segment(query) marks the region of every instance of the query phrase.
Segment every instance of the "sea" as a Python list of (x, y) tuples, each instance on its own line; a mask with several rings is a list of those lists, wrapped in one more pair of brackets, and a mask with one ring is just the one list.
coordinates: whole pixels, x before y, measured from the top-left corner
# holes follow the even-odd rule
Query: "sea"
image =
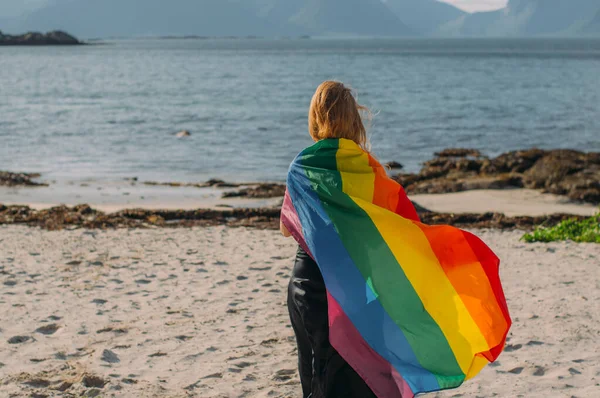
[[(108, 183), (134, 177), (139, 180), (196, 182), (216, 178), (231, 181), (284, 181), (290, 161), (311, 142), (307, 130), (307, 112), (313, 91), (325, 79), (339, 80), (353, 87), (360, 103), (369, 107), (373, 116), (368, 128), (374, 153), (382, 161), (399, 161), (407, 171), (415, 171), (437, 151), (450, 147), (477, 148), (491, 157), (510, 150), (530, 148), (568, 148), (600, 152), (600, 39), (223, 39), (159, 39), (111, 40), (74, 47), (0, 47), (0, 170), (43, 173), (42, 179), (61, 182), (104, 181)], [(192, 136), (178, 139), (173, 133), (187, 129)]]

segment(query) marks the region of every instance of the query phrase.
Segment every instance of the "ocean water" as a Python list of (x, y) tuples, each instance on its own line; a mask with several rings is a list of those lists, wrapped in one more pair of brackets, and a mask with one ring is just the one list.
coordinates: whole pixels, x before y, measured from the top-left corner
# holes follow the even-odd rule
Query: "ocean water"
[[(492, 155), (510, 150), (534, 147), (600, 151), (600, 40), (582, 39), (556, 40), (390, 40), (268, 40), (256, 39), (200, 40), (166, 39), (118, 41), (79, 47), (0, 48), (0, 170), (42, 172), (45, 178), (60, 181), (114, 181), (129, 177), (160, 181), (202, 181), (212, 177), (235, 181), (283, 180), (292, 157), (310, 143), (307, 131), (307, 111), (312, 94), (319, 83), (327, 79), (339, 79), (354, 87), (362, 104), (369, 106), (375, 115), (369, 129), (374, 152), (382, 161), (397, 160), (413, 172), (436, 151), (448, 147), (473, 147)], [(172, 133), (187, 128), (193, 136), (178, 140)]]

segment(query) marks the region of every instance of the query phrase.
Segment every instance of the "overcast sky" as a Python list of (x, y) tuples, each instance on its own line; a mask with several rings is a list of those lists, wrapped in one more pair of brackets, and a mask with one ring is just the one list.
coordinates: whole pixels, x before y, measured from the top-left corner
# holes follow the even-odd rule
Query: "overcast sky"
[(458, 7), (468, 11), (481, 11), (494, 10), (502, 8), (507, 4), (508, 0), (440, 0), (442, 1), (453, 4)]
[[(0, 0), (0, 16), (10, 16), (17, 15), (37, 7), (48, 0)], [(502, 8), (507, 2), (507, 0), (441, 0), (455, 5), (468, 11), (479, 11), (497, 9)]]

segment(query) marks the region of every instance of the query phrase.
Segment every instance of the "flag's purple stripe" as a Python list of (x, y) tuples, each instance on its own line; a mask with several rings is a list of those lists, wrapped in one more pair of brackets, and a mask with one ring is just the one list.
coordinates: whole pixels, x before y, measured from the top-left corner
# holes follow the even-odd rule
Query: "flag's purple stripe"
[(390, 363), (383, 358), (366, 343), (336, 300), (328, 293), (330, 336), (330, 342), (346, 360), (360, 375), (378, 397), (391, 398), (412, 398), (414, 395), (407, 384)]
[(309, 249), (304, 238), (301, 224), (296, 210), (293, 204), (288, 191), (286, 190), (284, 198), (284, 202), (282, 208), (281, 216), (281, 220), (284, 225), (303, 249), (312, 257), (312, 254)]

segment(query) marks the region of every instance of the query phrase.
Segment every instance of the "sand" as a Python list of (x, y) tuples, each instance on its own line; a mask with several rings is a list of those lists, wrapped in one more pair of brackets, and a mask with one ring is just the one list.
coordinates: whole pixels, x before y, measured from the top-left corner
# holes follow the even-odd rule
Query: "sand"
[[(82, 230), (51, 232), (21, 226), (1, 226), (0, 237), (0, 397), (108, 396), (112, 397), (301, 397), (296, 371), (296, 350), (286, 308), (286, 289), (296, 246), (273, 231), (217, 228), (90, 231)], [(435, 397), (599, 397), (600, 381), (600, 245), (566, 243), (526, 244), (519, 241), (520, 232), (479, 231), (479, 235), (494, 248), (503, 260), (501, 273), (514, 323), (507, 349), (498, 362), (459, 389), (430, 396)]]
[(412, 195), (411, 199), (428, 209), (432, 211), (444, 213), (477, 213), (496, 212), (503, 213), (509, 217), (520, 216), (541, 216), (560, 213), (587, 216), (591, 216), (599, 212), (599, 207), (591, 204), (576, 203), (563, 196), (542, 193), (539, 191), (527, 189), (509, 189), (505, 190), (477, 190), (454, 193), (438, 194)]

